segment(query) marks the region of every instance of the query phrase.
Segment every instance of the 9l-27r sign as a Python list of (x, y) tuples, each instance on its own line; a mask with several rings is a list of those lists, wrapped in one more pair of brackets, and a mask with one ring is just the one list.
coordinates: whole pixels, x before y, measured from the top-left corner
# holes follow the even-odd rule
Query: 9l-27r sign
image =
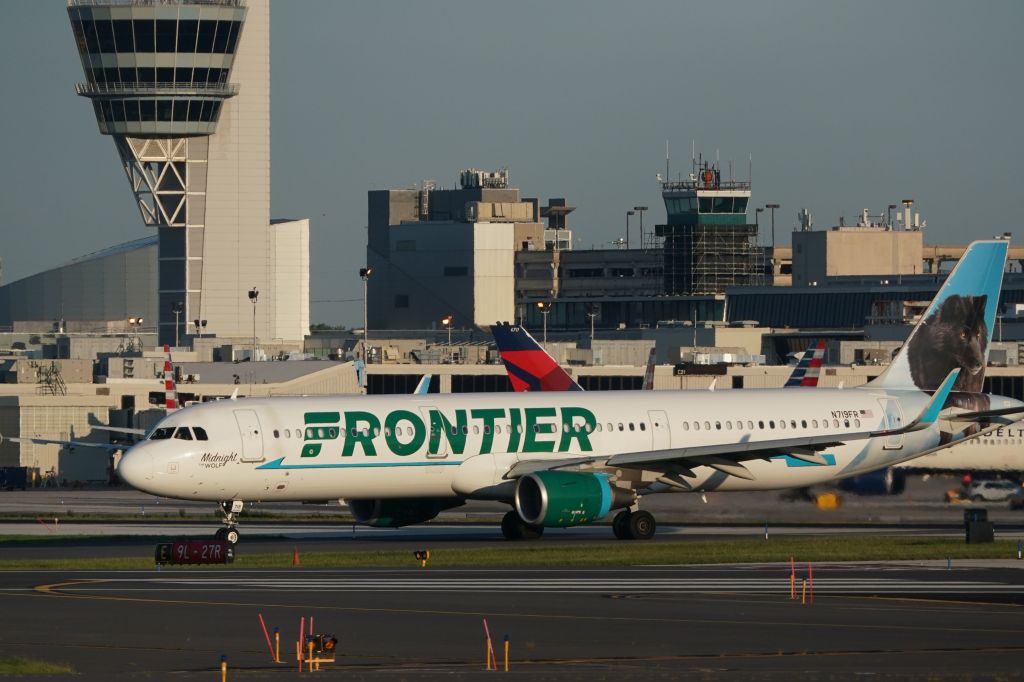
[(234, 562), (234, 548), (227, 541), (212, 540), (208, 541), (200, 540), (193, 541), (176, 541), (172, 543), (162, 543), (157, 545), (155, 556), (156, 562), (160, 564), (224, 564)]

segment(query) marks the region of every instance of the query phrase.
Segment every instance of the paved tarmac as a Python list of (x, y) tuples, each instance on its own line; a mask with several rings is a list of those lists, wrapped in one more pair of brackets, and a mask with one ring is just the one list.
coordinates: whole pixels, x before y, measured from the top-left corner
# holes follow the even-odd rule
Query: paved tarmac
[[(646, 680), (685, 677), (695, 679), (969, 679), (1016, 679), (1024, 649), (1024, 573), (1012, 562), (961, 563), (949, 571), (944, 563), (814, 565), (814, 605), (790, 600), (789, 565), (770, 565), (569, 570), (217, 570), (172, 570), (140, 572), (9, 572), (0, 574), (0, 604), (7, 615), (0, 636), (0, 656), (19, 654), (69, 663), (81, 674), (74, 679), (217, 679), (220, 654), (228, 656), (230, 681), (295, 677), (294, 646), (301, 617), (313, 617), (316, 630), (339, 636), (341, 657), (320, 676), (331, 679), (475, 679), (485, 674), (484, 618), (498, 647), (506, 634), (510, 640), (511, 674), (532, 679)], [(283, 664), (272, 664), (258, 616), (282, 633)], [(799, 566), (797, 585), (807, 576), (807, 567)]]

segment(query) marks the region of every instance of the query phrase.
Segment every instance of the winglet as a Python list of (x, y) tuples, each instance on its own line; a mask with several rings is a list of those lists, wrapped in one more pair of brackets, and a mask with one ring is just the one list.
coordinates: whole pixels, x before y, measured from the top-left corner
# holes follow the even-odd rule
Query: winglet
[(929, 427), (937, 420), (954, 385), (960, 372), (960, 368), (955, 368), (949, 374), (932, 396), (932, 398), (918, 417), (904, 428), (883, 431), (872, 435), (893, 435), (921, 430)]
[(237, 400), (239, 391), (238, 387), (236, 386), (233, 391), (229, 398), (231, 400)]
[(424, 374), (421, 378), (413, 392), (414, 395), (425, 395), (429, 393), (430, 384), (432, 379), (432, 374)]

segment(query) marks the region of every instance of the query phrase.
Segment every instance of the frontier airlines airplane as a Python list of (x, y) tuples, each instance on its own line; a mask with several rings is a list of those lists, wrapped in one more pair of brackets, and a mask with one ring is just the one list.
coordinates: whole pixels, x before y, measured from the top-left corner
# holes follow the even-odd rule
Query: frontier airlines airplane
[(940, 430), (942, 422), (996, 420), (1023, 410), (1020, 401), (979, 393), (1007, 250), (1004, 240), (972, 243), (885, 374), (866, 386), (849, 389), (584, 392), (580, 391), (486, 394), (235, 398), (186, 407), (167, 415), (144, 441), (129, 449), (117, 469), (124, 481), (154, 495), (221, 502), (225, 523), (217, 536), (236, 543), (238, 518), (245, 501), (344, 500), (358, 522), (381, 528), (420, 523), (468, 500), (497, 500), (511, 505), (501, 524), (508, 539), (538, 537), (545, 527), (568, 527), (594, 522), (617, 510), (612, 527), (617, 538), (644, 539), (654, 536), (656, 519), (641, 507), (644, 496), (666, 492), (765, 490), (804, 486), (892, 465), (928, 453), (964, 431), (951, 435)]

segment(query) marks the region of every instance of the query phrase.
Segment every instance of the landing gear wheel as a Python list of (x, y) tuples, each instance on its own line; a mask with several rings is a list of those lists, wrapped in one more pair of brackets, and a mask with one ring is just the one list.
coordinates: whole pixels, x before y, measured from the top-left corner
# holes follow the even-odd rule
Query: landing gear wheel
[(612, 524), (612, 528), (615, 538), (622, 540), (631, 539), (628, 529), (628, 525), (630, 514), (629, 510), (623, 510), (614, 517)]
[(627, 527), (631, 538), (638, 540), (649, 540), (654, 536), (656, 529), (656, 521), (651, 513), (642, 511), (633, 512), (629, 515)]
[(524, 523), (515, 510), (511, 510), (503, 516), (501, 523), (501, 529), (505, 538), (512, 541), (519, 540), (529, 540), (538, 539), (543, 533), (543, 527), (535, 526)]
[(221, 541), (226, 540), (227, 528), (219, 528), (215, 533), (215, 539)]
[(224, 540), (226, 540), (229, 544), (233, 545), (237, 544), (240, 538), (240, 535), (236, 527), (230, 527), (225, 529)]

